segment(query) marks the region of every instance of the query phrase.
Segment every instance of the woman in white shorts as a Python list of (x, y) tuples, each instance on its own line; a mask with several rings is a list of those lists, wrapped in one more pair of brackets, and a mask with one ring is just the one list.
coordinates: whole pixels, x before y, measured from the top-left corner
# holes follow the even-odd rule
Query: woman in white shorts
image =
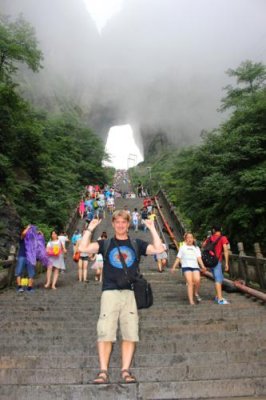
[(186, 233), (184, 236), (185, 241), (183, 245), (179, 249), (176, 259), (172, 267), (172, 273), (175, 269), (181, 262), (182, 267), (182, 271), (184, 274), (187, 285), (187, 292), (188, 298), (190, 305), (195, 305), (194, 297), (198, 303), (202, 300), (199, 295), (200, 281), (200, 268), (206, 272), (206, 269), (201, 258), (201, 253), (199, 247), (194, 245), (195, 239), (192, 233)]

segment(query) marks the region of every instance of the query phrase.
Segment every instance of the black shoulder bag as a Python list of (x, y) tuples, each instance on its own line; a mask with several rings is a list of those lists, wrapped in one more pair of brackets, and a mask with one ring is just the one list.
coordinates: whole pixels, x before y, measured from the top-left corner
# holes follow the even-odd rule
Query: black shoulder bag
[(121, 262), (123, 266), (123, 269), (127, 283), (130, 283), (131, 287), (134, 292), (136, 302), (138, 310), (139, 309), (148, 308), (152, 306), (153, 302), (153, 295), (151, 286), (147, 281), (140, 273), (139, 268), (138, 271), (138, 275), (132, 280), (128, 277), (128, 273), (126, 264), (117, 242), (115, 240), (115, 243), (118, 249), (119, 253), (119, 257)]

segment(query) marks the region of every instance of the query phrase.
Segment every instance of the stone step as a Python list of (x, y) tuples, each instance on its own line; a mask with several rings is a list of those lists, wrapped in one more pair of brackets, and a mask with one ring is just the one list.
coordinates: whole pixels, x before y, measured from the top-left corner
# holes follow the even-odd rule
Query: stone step
[[(100, 289), (96, 291), (89, 290), (84, 286), (78, 291), (68, 291), (64, 288), (59, 289), (56, 293), (50, 291), (49, 296), (44, 296), (42, 291), (37, 290), (32, 294), (26, 293), (18, 294), (13, 291), (11, 296), (7, 298), (5, 302), (1, 303), (0, 313), (5, 314), (7, 309), (10, 308), (14, 310), (30, 307), (34, 311), (44, 311), (49, 308), (55, 310), (64, 306), (69, 310), (76, 309), (84, 309), (88, 307), (97, 311), (101, 294)], [(163, 306), (179, 308), (181, 313), (184, 305), (188, 305), (185, 290), (174, 292), (176, 291), (172, 288), (165, 287), (164, 290), (160, 291), (155, 288), (154, 290), (154, 306), (149, 309), (149, 313), (156, 308)], [(215, 309), (221, 309), (228, 310), (237, 308), (242, 309), (244, 308), (252, 310), (256, 313), (263, 310), (265, 311), (265, 306), (259, 302), (255, 302), (248, 299), (237, 294), (226, 295), (226, 298), (231, 302), (230, 307), (219, 307), (215, 304), (213, 295), (205, 295), (202, 291), (201, 293), (203, 300), (200, 306), (215, 306)], [(194, 308), (190, 306), (192, 314)], [(200, 308), (196, 308), (197, 312), (200, 311)]]
[[(247, 363), (247, 359), (249, 363), (265, 362), (266, 352), (266, 346), (258, 351), (250, 350), (236, 351), (231, 350), (209, 351), (200, 352), (198, 351), (188, 352), (184, 353), (180, 352), (176, 354), (171, 353), (157, 354), (142, 354), (137, 350), (133, 362), (133, 367), (147, 367), (151, 366), (172, 367), (183, 365), (189, 365), (193, 364), (206, 368), (207, 365), (218, 363)], [(8, 355), (0, 357), (1, 369), (18, 368), (27, 368), (31, 369), (36, 368), (40, 369), (51, 368), (57, 368), (61, 369), (68, 368), (95, 368), (98, 362), (98, 356), (93, 354), (84, 356), (84, 354), (76, 355), (59, 354), (39, 355), (22, 355)], [(110, 364), (111, 367), (117, 367), (120, 362), (120, 351), (117, 349), (113, 351)]]
[[(58, 286), (58, 290), (54, 291), (50, 289), (46, 289), (46, 291), (42, 285), (35, 286), (35, 294), (30, 294), (26, 292), (21, 293), (17, 293), (16, 300), (9, 297), (12, 302), (21, 301), (27, 299), (27, 297), (33, 296), (38, 297), (38, 295), (41, 295), (45, 302), (52, 298), (62, 298), (70, 294), (75, 298), (79, 298), (81, 293), (85, 290), (88, 295), (96, 294), (101, 292), (101, 284), (91, 280), (88, 283), (72, 281), (71, 280), (67, 281), (59, 281)], [(186, 294), (186, 284), (182, 282), (170, 282), (158, 281), (156, 276), (152, 276), (144, 272), (143, 275), (149, 282), (152, 286), (154, 292), (158, 295), (169, 295), (170, 293), (165, 291), (168, 289), (171, 290), (173, 295)], [(200, 291), (201, 295), (205, 296), (208, 298), (214, 298), (214, 293), (213, 286), (208, 284), (201, 285)], [(245, 297), (235, 293), (225, 294), (240, 301), (244, 301)], [(64, 293), (62, 293), (62, 289), (64, 289)], [(14, 289), (11, 293), (15, 293)]]
[[(240, 327), (258, 325), (265, 326), (265, 308), (260, 308), (253, 310), (245, 307), (241, 308), (233, 305), (223, 306), (214, 305), (205, 307), (203, 304), (193, 307), (186, 305), (181, 305), (175, 308), (168, 308), (164, 305), (159, 304), (147, 310), (140, 310), (139, 314), (141, 323), (147, 328), (156, 327), (161, 320), (160, 327), (175, 327), (192, 326), (193, 324), (211, 326), (215, 324), (233, 323)], [(34, 329), (45, 325), (49, 321), (52, 326), (63, 327), (65, 322), (67, 327), (86, 327), (95, 326), (99, 314), (99, 310), (89, 304), (87, 308), (71, 309), (43, 307), (22, 307), (12, 311), (7, 309), (1, 313), (1, 321), (0, 325), (2, 330), (14, 329), (17, 327), (21, 328), (21, 325), (30, 329)], [(7, 316), (12, 314), (12, 320)]]
[(266, 395), (266, 378), (255, 378), (243, 379), (239, 379), (215, 380), (206, 381), (202, 380), (189, 381), (189, 385), (187, 382), (143, 383), (139, 383), (139, 398), (147, 400), (180, 399), (178, 400), (187, 399), (197, 399), (227, 397), (230, 399), (241, 396), (251, 396), (253, 397)]
[[(38, 288), (33, 295), (26, 292), (13, 295), (18, 297), (15, 299), (11, 299), (10, 304), (33, 304), (35, 299), (42, 300), (43, 304), (52, 304), (52, 300), (57, 300), (60, 305), (65, 302), (65, 305), (69, 304), (69, 297), (71, 296), (71, 304), (78, 305), (82, 296), (87, 304), (91, 300), (100, 298), (101, 294), (100, 289), (96, 290), (93, 290), (87, 286), (84, 286), (77, 289), (72, 287), (72, 291), (65, 287), (60, 287), (57, 291), (64, 291), (64, 295), (50, 292), (49, 297), (44, 295), (41, 289), (38, 294)], [(175, 287), (163, 286), (157, 288), (153, 285), (151, 280), (147, 279), (151, 284), (153, 289), (154, 301), (155, 304), (162, 303), (168, 303), (176, 306), (181, 303), (188, 304), (188, 301), (185, 287), (179, 288), (177, 291)], [(250, 300), (244, 297), (239, 296), (237, 297), (232, 294), (223, 294), (232, 304), (246, 304)], [(201, 290), (200, 294), (203, 300), (203, 304), (207, 304), (214, 303), (214, 293), (206, 293)], [(258, 300), (256, 304), (260, 304)]]
[(99, 400), (157, 400), (176, 399), (180, 400), (205, 399), (228, 398), (233, 399), (241, 396), (245, 397), (258, 398), (266, 395), (266, 378), (258, 378), (231, 379), (223, 380), (204, 380), (164, 382), (146, 382), (128, 385), (123, 384), (95, 385), (88, 384), (84, 385), (69, 385), (65, 384), (47, 385), (2, 385), (1, 391), (0, 400), (52, 400), (56, 399), (65, 400), (73, 399), (84, 400), (92, 399)]
[[(255, 318), (249, 321), (240, 321), (242, 322), (211, 320), (202, 322), (198, 321), (187, 322), (186, 324), (172, 324), (169, 320), (167, 324), (166, 321), (160, 327), (160, 336), (166, 336), (169, 338), (173, 338), (180, 335), (189, 334), (187, 335), (193, 334), (194, 327), (194, 323), (197, 323), (197, 334), (209, 335), (217, 332), (221, 333), (226, 332), (238, 332), (245, 331), (245, 333), (257, 333), (259, 320)], [(56, 336), (66, 337), (67, 336), (72, 337), (77, 336), (83, 340), (90, 336), (95, 336), (96, 330), (96, 324), (85, 324), (82, 326), (77, 326), (74, 322), (74, 327), (54, 326), (45, 326), (45, 322), (42, 321), (42, 325), (31, 326), (29, 324), (26, 331), (23, 322), (20, 327), (17, 326), (12, 329), (13, 336), (25, 336), (26, 338), (44, 335), (46, 339), (50, 340)], [(146, 327), (140, 326), (140, 333), (143, 335), (153, 335), (157, 331), (158, 327), (154, 321), (151, 321), (144, 326)], [(0, 343), (3, 343), (10, 338), (11, 328), (2, 328), (1, 330)], [(260, 331), (264, 331), (266, 334), (266, 326), (261, 324)]]
[[(222, 318), (212, 319), (214, 318), (204, 319), (197, 318), (189, 319), (179, 319), (173, 322), (173, 318), (168, 318), (160, 323), (160, 332), (163, 333), (163, 330), (176, 331), (181, 333), (186, 332), (190, 333), (196, 323), (197, 325), (197, 333), (206, 332), (204, 331), (229, 330), (240, 330), (244, 328), (250, 331), (257, 330), (256, 326), (261, 325), (260, 329), (266, 330), (264, 323), (263, 316), (254, 317), (250, 316), (243, 320), (237, 321), (233, 318)], [(24, 319), (17, 319), (11, 323), (9, 322), (2, 322), (1, 327), (1, 335), (4, 336), (12, 331), (14, 333), (21, 334), (25, 334), (26, 330), (29, 334), (37, 333), (43, 333), (47, 334), (48, 331), (60, 333), (71, 334), (75, 333), (86, 334), (88, 330), (92, 331), (96, 329), (96, 323), (93, 323), (89, 317), (87, 321), (82, 322), (82, 317), (79, 321), (75, 320), (73, 325), (73, 320), (66, 323), (63, 321), (49, 320), (49, 329), (47, 326), (47, 321), (40, 319), (29, 318), (26, 322)], [(145, 320), (140, 319), (140, 322), (145, 322), (145, 326), (142, 324), (141, 329), (147, 333), (151, 330), (157, 330), (159, 318), (155, 320), (150, 318)]]
[[(200, 336), (196, 334), (192, 335), (176, 335), (174, 340), (163, 337), (164, 338), (158, 338), (155, 333), (152, 337), (147, 338), (143, 337), (138, 345), (138, 353), (141, 354), (163, 354), (168, 353), (178, 354), (181, 352), (192, 352), (200, 350), (210, 352), (221, 350), (234, 351), (238, 349), (239, 351), (261, 349), (265, 349), (265, 336), (259, 332), (257, 336), (244, 333), (236, 335), (235, 332), (223, 333), (225, 334), (217, 333), (212, 335)], [(76, 337), (62, 337), (58, 336), (50, 339), (31, 337), (33, 338), (17, 338), (17, 342), (10, 342), (1, 344), (1, 355), (18, 354), (26, 353), (26, 349), (30, 347), (31, 354), (34, 355), (43, 353), (56, 354), (61, 354), (65, 352), (69, 354), (77, 354), (92, 355), (96, 354), (95, 338), (79, 339)]]
[[(15, 290), (10, 290), (9, 295), (4, 299), (7, 303), (9, 299), (13, 303), (20, 303), (27, 302), (31, 303), (31, 299), (42, 298), (44, 302), (51, 302), (53, 298), (62, 301), (71, 295), (70, 305), (74, 301), (78, 301), (81, 295), (93, 296), (101, 294), (101, 286), (97, 282), (81, 283), (69, 281), (71, 282), (60, 282), (58, 286), (58, 290), (54, 291), (50, 289), (46, 290), (42, 287), (37, 287), (34, 293), (22, 292), (24, 293), (16, 293)], [(156, 298), (161, 297), (172, 300), (176, 298), (177, 299), (183, 296), (186, 298), (186, 285), (183, 283), (173, 283), (171, 282), (166, 284), (154, 280), (145, 274), (143, 274), (145, 277), (151, 284)], [(213, 287), (207, 284), (201, 286), (200, 293), (206, 300), (214, 300), (214, 292)], [(225, 296), (236, 301), (243, 302), (249, 302), (250, 300), (245, 296), (238, 293), (226, 293)]]
[[(257, 362), (255, 363), (236, 363), (232, 364), (224, 363), (213, 363), (208, 365), (208, 367), (200, 365), (179, 365), (174, 367), (148, 366), (144, 368), (136, 367), (132, 368), (132, 372), (137, 378), (139, 382), (171, 382), (175, 381), (214, 380), (261, 377), (265, 377), (266, 362)], [(32, 369), (28, 368), (19, 368), (0, 369), (0, 385), (21, 384), (33, 385), (56, 384), (83, 384), (90, 383), (96, 375), (98, 370), (95, 368), (47, 368), (43, 369), (35, 368)], [(119, 382), (120, 378), (120, 369), (116, 368), (110, 368), (109, 372), (113, 382)]]
[[(187, 313), (179, 312), (179, 310), (166, 310), (166, 308), (161, 308), (157, 310), (153, 309), (140, 312), (140, 325), (148, 329), (153, 327), (157, 327), (159, 322), (162, 328), (173, 327), (179, 329), (186, 329), (193, 328), (193, 324), (200, 325), (206, 325), (206, 328), (214, 329), (213, 325), (221, 325), (221, 327), (226, 324), (235, 325), (239, 328), (246, 327), (252, 330), (254, 326), (265, 328), (265, 318), (263, 314), (247, 313), (245, 309), (242, 317), (237, 312), (233, 312), (232, 307), (225, 306), (217, 306), (210, 310), (210, 307), (203, 309), (201, 305), (193, 308), (198, 312), (191, 311), (191, 307), (187, 306)], [(52, 329), (57, 328), (88, 328), (96, 327), (96, 323), (99, 315), (99, 310), (91, 311), (92, 310), (67, 311), (63, 309), (54, 311), (47, 310), (42, 312), (22, 309), (12, 313), (12, 320), (8, 318), (6, 313), (2, 316), (0, 326), (4, 333), (17, 328), (26, 328), (30, 330), (34, 330), (40, 328), (44, 328), (47, 323), (51, 324)], [(65, 326), (63, 323), (67, 321)]]
[[(238, 318), (238, 310), (244, 310), (245, 316), (248, 317), (252, 314), (256, 316), (263, 315), (263, 312), (257, 311), (245, 305), (244, 303), (235, 303), (228, 297), (230, 305), (219, 306), (213, 301), (208, 301), (204, 300), (198, 305), (191, 307), (188, 303), (186, 299), (173, 299), (172, 302), (161, 301), (158, 299), (154, 298), (153, 306), (147, 310), (140, 310), (139, 314), (145, 318), (160, 318), (164, 313), (165, 318), (176, 317), (185, 317), (193, 319), (195, 315), (199, 315), (199, 318), (205, 318), (215, 318), (215, 315), (229, 317), (234, 315)], [(8, 313), (12, 313), (15, 317), (21, 317), (25, 319), (25, 314), (37, 319), (43, 317), (51, 316), (51, 318), (60, 316), (61, 318), (64, 317), (62, 310), (66, 316), (74, 316), (76, 319), (87, 313), (87, 316), (97, 316), (100, 308), (100, 299), (94, 297), (87, 302), (84, 301), (79, 307), (76, 301), (77, 306), (75, 308), (68, 306), (67, 299), (64, 301), (58, 302), (55, 307), (49, 304), (43, 304), (43, 306), (36, 307), (36, 302), (31, 304), (28, 303), (23, 305), (16, 306), (16, 304), (5, 307), (5, 309), (0, 312), (1, 321), (0, 326), (4, 317), (6, 320)], [(96, 302), (97, 305), (92, 304)]]

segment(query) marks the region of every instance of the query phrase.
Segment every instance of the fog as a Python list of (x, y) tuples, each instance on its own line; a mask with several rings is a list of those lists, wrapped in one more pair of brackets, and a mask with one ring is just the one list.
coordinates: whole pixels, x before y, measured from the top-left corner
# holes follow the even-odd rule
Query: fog
[(83, 111), (83, 115), (98, 134), (104, 137), (112, 125), (131, 124), (135, 132), (141, 132), (136, 138), (141, 148), (141, 135), (156, 133), (163, 130), (175, 144), (184, 145), (199, 142), (201, 130), (216, 128), (224, 116), (216, 111), (224, 94), (223, 87), (233, 82), (224, 72), (230, 68), (237, 68), (242, 61), (249, 59), (258, 62), (266, 62), (266, 0), (124, 0), (121, 11), (110, 19), (99, 35), (95, 23), (88, 13), (83, 0), (0, 0), (1, 11), (8, 14), (17, 15), (21, 12), (35, 27), (40, 46), (44, 54), (44, 69), (37, 75), (26, 75), (33, 88), (29, 94), (25, 89), (25, 94), (37, 103), (51, 109), (58, 106), (58, 99), (77, 103)]

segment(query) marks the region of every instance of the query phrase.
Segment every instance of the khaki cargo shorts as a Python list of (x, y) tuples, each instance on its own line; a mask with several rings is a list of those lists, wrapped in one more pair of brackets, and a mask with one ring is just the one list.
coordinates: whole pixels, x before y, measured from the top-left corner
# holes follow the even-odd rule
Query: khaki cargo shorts
[(98, 341), (108, 341), (115, 342), (116, 338), (118, 323), (120, 324), (122, 339), (126, 341), (138, 342), (139, 338), (138, 331), (139, 321), (134, 292), (130, 290), (106, 290), (102, 292), (100, 314), (97, 325), (97, 329)]

